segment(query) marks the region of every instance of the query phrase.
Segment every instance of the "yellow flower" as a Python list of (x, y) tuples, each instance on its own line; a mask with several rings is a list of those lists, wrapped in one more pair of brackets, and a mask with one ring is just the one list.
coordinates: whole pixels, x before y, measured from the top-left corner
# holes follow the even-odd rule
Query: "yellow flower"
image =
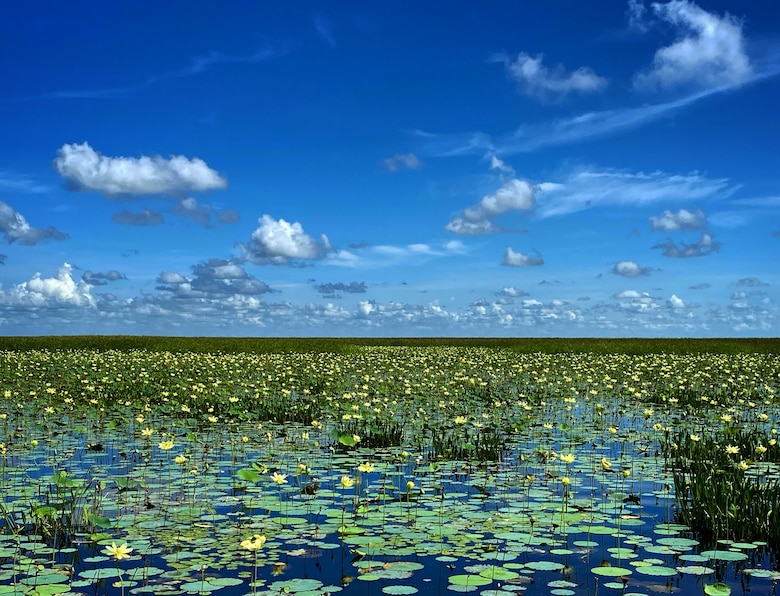
[(262, 548), (265, 543), (267, 539), (264, 535), (255, 534), (251, 537), (244, 540), (240, 543), (242, 548), (255, 552)]
[(174, 462), (181, 465), (185, 464), (187, 461), (187, 457), (181, 454), (174, 458)]
[(727, 445), (725, 449), (726, 453), (729, 454), (735, 455), (739, 453), (741, 451), (740, 450), (739, 446), (733, 445)]
[(38, 440), (34, 439), (30, 441), (30, 445), (33, 447), (37, 447), (38, 445)]
[(600, 462), (601, 468), (605, 471), (611, 470), (612, 466), (612, 462), (609, 461), (606, 457), (602, 457)]
[(141, 430), (141, 435), (144, 437), (150, 437), (152, 436), (154, 431), (151, 428), (147, 427)]
[(624, 478), (628, 478), (629, 477), (631, 473), (629, 469), (624, 469), (622, 472), (622, 474)]
[(762, 444), (758, 444), (755, 449), (756, 453), (760, 455), (764, 454), (767, 450), (768, 448)]
[(131, 553), (133, 549), (125, 543), (118, 546), (113, 542), (103, 550), (108, 555), (114, 557), (116, 561), (123, 559), (129, 558)]
[(249, 437), (245, 435), (241, 438), (242, 443), (247, 443), (249, 441)]
[(277, 473), (279, 472), (274, 472), (272, 475), (272, 481), (277, 484), (281, 485), (287, 482), (287, 474)]
[(353, 434), (352, 438), (355, 443), (357, 443), (361, 441), (361, 437), (359, 435), (355, 434)]
[(167, 440), (160, 442), (158, 445), (159, 449), (166, 451), (172, 449), (174, 446), (174, 442), (171, 440)]
[(569, 486), (571, 482), (570, 478), (567, 476), (565, 476), (561, 478), (561, 483), (565, 486)]
[(750, 464), (744, 460), (743, 460), (739, 462), (738, 466), (740, 470), (744, 471), (750, 468)]
[(410, 491), (414, 489), (415, 487), (415, 486), (414, 482), (410, 480), (411, 481), (407, 481), (406, 486), (407, 491)]
[(350, 477), (346, 475), (345, 475), (341, 477), (340, 483), (342, 487), (346, 488), (350, 488), (354, 486), (355, 482), (355, 480)]
[(609, 433), (611, 434), (615, 434), (618, 432), (618, 428), (614, 426), (610, 426), (608, 429)]
[(570, 464), (574, 462), (575, 460), (575, 455), (570, 453), (571, 454), (566, 454), (560, 455), (560, 459), (563, 463)]
[(467, 419), (465, 416), (460, 415), (455, 418), (454, 421), (455, 424), (461, 425), (466, 423)]
[(358, 467), (359, 472), (368, 473), (373, 472), (375, 468), (373, 464), (367, 462), (362, 464), (361, 463)]
[(653, 425), (653, 430), (655, 431), (659, 431), (663, 429), (663, 425), (659, 423), (657, 423)]
[(696, 442), (700, 441), (700, 436), (696, 434), (691, 434), (690, 436), (690, 440)]

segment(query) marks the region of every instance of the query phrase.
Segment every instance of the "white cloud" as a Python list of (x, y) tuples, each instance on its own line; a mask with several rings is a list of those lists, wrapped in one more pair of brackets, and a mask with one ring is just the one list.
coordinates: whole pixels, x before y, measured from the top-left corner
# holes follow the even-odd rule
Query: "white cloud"
[(188, 279), (182, 275), (178, 273), (174, 272), (163, 272), (159, 274), (157, 279), (158, 283), (166, 284), (169, 285), (187, 283)]
[(530, 96), (542, 99), (553, 97), (561, 97), (573, 92), (584, 93), (590, 93), (602, 90), (607, 84), (607, 80), (597, 74), (590, 68), (582, 67), (568, 74), (561, 65), (551, 70), (542, 64), (542, 54), (533, 57), (525, 53), (520, 53), (515, 61), (505, 60), (505, 64), (511, 76), (518, 84), (521, 93)]
[(728, 179), (711, 179), (694, 172), (684, 175), (669, 174), (664, 172), (656, 172), (648, 173), (606, 169), (602, 170), (590, 169), (580, 169), (570, 173), (561, 181), (554, 183), (543, 183), (539, 185), (537, 215), (541, 218), (568, 214), (594, 207), (621, 205), (645, 205), (665, 201), (692, 201), (726, 196), (735, 190)]
[(0, 201), (0, 235), (9, 243), (17, 242), (18, 244), (30, 246), (49, 239), (60, 240), (68, 238), (68, 235), (51, 226), (44, 228), (38, 228), (31, 226), (24, 216), (5, 202)]
[(417, 156), (412, 153), (408, 153), (404, 154), (397, 154), (383, 160), (382, 163), (384, 168), (389, 172), (393, 172), (404, 169), (414, 170), (420, 168), (422, 165), (422, 161)]
[(653, 230), (661, 230), (672, 231), (701, 229), (706, 225), (707, 219), (706, 215), (702, 210), (690, 211), (682, 209), (674, 213), (668, 210), (664, 211), (661, 216), (651, 216), (650, 219)]
[(652, 272), (652, 267), (640, 267), (635, 261), (627, 260), (618, 261), (613, 267), (612, 273), (624, 277), (636, 277), (648, 275)]
[(87, 307), (95, 307), (95, 301), (90, 292), (90, 284), (83, 282), (75, 283), (71, 274), (72, 266), (65, 262), (59, 270), (57, 277), (47, 278), (42, 278), (40, 273), (36, 273), (30, 280), (13, 286), (5, 297), (7, 302), (18, 306), (55, 308), (64, 306)]
[(476, 205), (464, 209), (462, 213), (454, 217), (446, 224), (445, 229), (454, 233), (464, 235), (475, 235), (502, 232), (503, 228), (495, 224), (491, 220), (499, 216), (512, 211), (528, 211), (534, 208), (537, 189), (527, 181), (516, 178), (514, 170), (499, 158), (492, 155), (490, 169), (499, 171), (503, 180), (501, 185), (495, 192), (483, 196)]
[(527, 292), (511, 286), (505, 286), (502, 290), (497, 293), (498, 295), (511, 298), (527, 296), (528, 294)]
[(314, 239), (305, 232), (301, 224), (297, 222), (290, 223), (283, 219), (276, 220), (269, 215), (265, 214), (259, 219), (260, 226), (254, 230), (248, 243), (239, 245), (243, 259), (259, 265), (273, 264), (278, 265), (289, 264), (294, 261), (301, 260), (315, 260), (322, 259), (331, 248), (328, 238), (323, 234), (320, 241)]
[(100, 192), (107, 195), (144, 194), (164, 194), (191, 191), (205, 191), (227, 187), (227, 182), (219, 173), (212, 169), (200, 158), (189, 159), (183, 156), (173, 156), (167, 159), (160, 156), (135, 158), (131, 157), (107, 157), (95, 152), (87, 142), (80, 144), (65, 144), (60, 149), (54, 163), (56, 171), (66, 179), (73, 190)]
[(544, 264), (544, 261), (541, 254), (536, 250), (535, 254), (530, 254), (514, 251), (511, 247), (507, 247), (503, 259), (502, 264), (506, 266), (518, 267), (535, 266), (540, 266)]
[(673, 309), (681, 309), (685, 307), (685, 304), (683, 300), (674, 294), (672, 294), (667, 302), (668, 306)]
[(704, 10), (689, 0), (672, 0), (666, 3), (657, 2), (652, 4), (653, 11), (659, 18), (677, 28), (678, 38), (673, 44), (657, 49), (653, 63), (647, 72), (641, 73), (635, 77), (635, 85), (640, 88), (669, 87), (692, 84), (707, 88), (732, 87), (740, 85), (752, 77), (752, 69), (745, 48), (742, 32), (742, 24), (733, 17), (727, 14), (722, 17)]

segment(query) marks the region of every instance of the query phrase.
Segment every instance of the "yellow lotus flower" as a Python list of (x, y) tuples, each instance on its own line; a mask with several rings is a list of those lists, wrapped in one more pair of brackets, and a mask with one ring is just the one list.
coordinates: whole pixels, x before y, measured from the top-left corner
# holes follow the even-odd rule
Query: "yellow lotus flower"
[(261, 549), (264, 545), (267, 539), (265, 535), (256, 534), (251, 537), (244, 540), (240, 543), (241, 547), (247, 550), (255, 552)]
[(141, 435), (144, 437), (151, 437), (153, 434), (153, 429), (147, 427), (141, 430)]
[(167, 440), (160, 442), (158, 445), (159, 449), (166, 451), (172, 449), (174, 446), (174, 442), (171, 440)]
[(571, 482), (570, 478), (567, 476), (565, 476), (561, 478), (561, 483), (565, 486), (569, 486)]
[(575, 455), (570, 453), (571, 454), (566, 454), (560, 455), (560, 459), (563, 463), (570, 464), (574, 462), (576, 457)]
[(133, 549), (126, 543), (117, 546), (115, 542), (113, 542), (104, 549), (104, 553), (115, 558), (116, 561), (124, 559), (129, 558), (131, 553)]
[(764, 454), (767, 450), (768, 448), (764, 445), (760, 444), (758, 445), (757, 445), (755, 449), (756, 453), (760, 455)]
[(350, 488), (354, 486), (355, 482), (355, 480), (350, 477), (346, 475), (345, 475), (341, 477), (340, 483), (342, 487), (346, 488)]
[(691, 434), (690, 436), (690, 440), (696, 442), (700, 441), (701, 437), (699, 435), (695, 434)]
[(739, 446), (733, 445), (727, 445), (725, 449), (726, 453), (729, 454), (734, 455), (739, 454), (740, 450)]
[(183, 455), (178, 455), (178, 456), (174, 458), (174, 462), (181, 465), (185, 464), (187, 461), (187, 457)]
[(467, 422), (467, 418), (465, 416), (459, 415), (461, 416), (457, 416), (454, 420), (454, 423), (460, 425), (464, 424)]
[(359, 472), (368, 473), (373, 472), (375, 468), (373, 464), (367, 462), (362, 464), (361, 463), (358, 467)]
[(407, 491), (410, 491), (414, 489), (415, 487), (415, 483), (411, 480), (406, 483), (406, 487)]
[(602, 457), (600, 463), (602, 470), (606, 471), (611, 470), (612, 466), (612, 462), (609, 461), (606, 457)]
[(283, 474), (278, 472), (274, 472), (272, 475), (272, 481), (277, 484), (282, 485), (280, 484), (285, 484), (287, 481), (287, 474)]

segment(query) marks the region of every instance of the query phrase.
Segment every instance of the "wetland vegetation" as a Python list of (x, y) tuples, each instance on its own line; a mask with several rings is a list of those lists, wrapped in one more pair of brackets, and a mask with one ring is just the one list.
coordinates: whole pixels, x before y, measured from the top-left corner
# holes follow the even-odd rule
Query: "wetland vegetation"
[(473, 592), (486, 595), (551, 594), (773, 593), (780, 574), (779, 342), (775, 340), (283, 340), (83, 337), (79, 338), (3, 338), (0, 343), (0, 594), (281, 594), (395, 594)]

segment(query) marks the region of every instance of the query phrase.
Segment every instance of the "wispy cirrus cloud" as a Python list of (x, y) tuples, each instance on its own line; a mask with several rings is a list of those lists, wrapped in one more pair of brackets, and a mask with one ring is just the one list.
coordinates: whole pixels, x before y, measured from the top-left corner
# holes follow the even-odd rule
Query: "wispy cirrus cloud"
[(37, 182), (28, 176), (24, 175), (15, 174), (11, 172), (0, 170), (0, 189), (5, 191), (20, 192), (34, 194), (41, 194), (49, 191), (48, 187)]
[(597, 207), (647, 205), (660, 202), (693, 201), (726, 197), (735, 191), (738, 187), (725, 178), (708, 178), (696, 172), (685, 174), (672, 174), (659, 171), (647, 173), (613, 169), (580, 168), (565, 175), (558, 181), (540, 183), (538, 187), (536, 215), (541, 218), (563, 215)]
[(260, 63), (287, 54), (288, 50), (283, 48), (262, 48), (250, 54), (239, 54), (233, 55), (215, 51), (193, 58), (189, 64), (183, 67), (173, 69), (151, 76), (139, 83), (127, 86), (84, 89), (69, 89), (47, 92), (32, 96), (27, 99), (118, 99), (125, 98), (149, 88), (162, 81), (199, 75), (220, 64), (239, 63)]

